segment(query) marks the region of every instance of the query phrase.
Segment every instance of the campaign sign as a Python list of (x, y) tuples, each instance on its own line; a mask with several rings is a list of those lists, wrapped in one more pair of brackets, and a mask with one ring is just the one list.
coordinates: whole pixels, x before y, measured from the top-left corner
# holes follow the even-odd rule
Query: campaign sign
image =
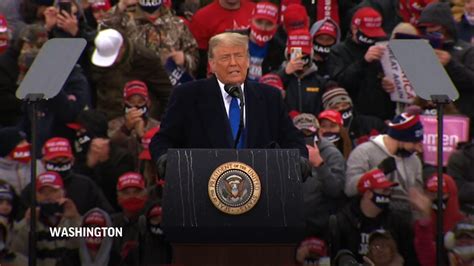
[(183, 68), (179, 66), (170, 58), (166, 61), (166, 63), (164, 67), (169, 77), (172, 86), (177, 86), (190, 81), (194, 80), (192, 76)]
[[(443, 121), (443, 134), (442, 138), (443, 146), (443, 166), (446, 166), (450, 155), (456, 148), (457, 143), (460, 142), (468, 141), (469, 118), (463, 116), (445, 115)], [(421, 115), (420, 118), (424, 128), (423, 155), (425, 163), (433, 165), (437, 165), (437, 116)]]

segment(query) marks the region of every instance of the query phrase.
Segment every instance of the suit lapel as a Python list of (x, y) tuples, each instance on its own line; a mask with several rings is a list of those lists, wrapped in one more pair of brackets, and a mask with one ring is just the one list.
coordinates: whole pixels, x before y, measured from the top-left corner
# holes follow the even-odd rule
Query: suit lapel
[(233, 147), (233, 141), (232, 143), (230, 124), (226, 112), (219, 86), (215, 77), (213, 77), (208, 79), (201, 90), (203, 92), (198, 99), (197, 106), (202, 125), (212, 146), (209, 148), (229, 148)]
[(246, 82), (244, 91), (245, 95), (246, 120), (246, 130), (247, 132), (246, 147), (249, 148), (255, 147), (259, 131), (259, 121), (264, 121), (265, 117), (264, 113), (261, 108), (263, 103), (261, 94), (256, 87), (249, 82)]

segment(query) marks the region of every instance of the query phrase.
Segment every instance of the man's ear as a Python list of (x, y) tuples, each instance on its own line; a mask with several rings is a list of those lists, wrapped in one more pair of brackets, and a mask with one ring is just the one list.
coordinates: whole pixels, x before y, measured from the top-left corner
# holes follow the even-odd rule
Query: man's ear
[(216, 63), (213, 58), (209, 58), (209, 60), (208, 60), (211, 72), (211, 73), (215, 73)]

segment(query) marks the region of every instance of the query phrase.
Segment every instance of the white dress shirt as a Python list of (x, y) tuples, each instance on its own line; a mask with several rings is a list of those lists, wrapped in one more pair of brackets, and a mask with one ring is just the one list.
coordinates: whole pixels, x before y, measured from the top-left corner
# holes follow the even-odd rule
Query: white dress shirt
[[(223, 101), (225, 106), (227, 116), (228, 116), (229, 119), (229, 111), (232, 98), (232, 96), (227, 93), (224, 89), (224, 83), (223, 83), (218, 79), (217, 79), (221, 92)], [(244, 104), (244, 126), (245, 128), (246, 120), (246, 109)], [(240, 86), (243, 94), (244, 102), (245, 103), (244, 85), (243, 84)], [(240, 108), (240, 99), (237, 99), (239, 106)]]

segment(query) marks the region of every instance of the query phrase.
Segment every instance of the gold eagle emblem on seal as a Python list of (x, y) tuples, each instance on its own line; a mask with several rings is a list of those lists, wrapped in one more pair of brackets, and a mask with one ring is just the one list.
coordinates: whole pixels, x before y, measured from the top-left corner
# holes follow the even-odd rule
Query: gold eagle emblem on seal
[(216, 208), (225, 213), (232, 215), (239, 215), (250, 211), (257, 203), (261, 194), (261, 183), (259, 177), (253, 168), (241, 162), (228, 162), (216, 168), (210, 177), (208, 184), (208, 192), (210, 200)]

